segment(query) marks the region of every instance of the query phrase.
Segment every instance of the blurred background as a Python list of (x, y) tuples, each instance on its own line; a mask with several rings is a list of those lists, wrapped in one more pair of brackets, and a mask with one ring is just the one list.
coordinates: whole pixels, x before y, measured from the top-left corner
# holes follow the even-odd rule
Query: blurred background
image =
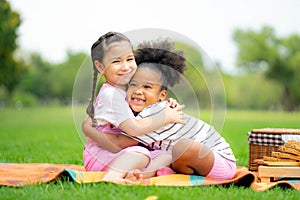
[[(277, 0), (273, 1), (269, 0), (262, 1), (254, 0), (240, 1), (232, 0), (226, 1), (208, 0), (195, 2), (191, 0), (181, 1), (161, 1), (155, 0), (143, 3), (137, 0), (117, 1), (106, 2), (93, 0), (80, 1), (62, 0), (28, 0), (24, 1), (16, 0), (0, 0), (0, 108), (11, 107), (19, 108), (46, 105), (70, 105), (72, 101), (73, 84), (77, 73), (82, 63), (89, 55), (90, 46), (101, 35), (109, 31), (127, 32), (135, 29), (148, 28), (160, 28), (175, 31), (186, 36), (201, 46), (218, 68), (221, 74), (226, 94), (226, 107), (232, 109), (242, 109), (288, 111), (300, 111), (300, 28), (299, 24), (300, 14), (300, 1), (294, 0), (285, 1)], [(176, 41), (177, 47), (183, 50), (190, 61), (200, 69), (204, 68), (200, 53), (192, 46), (181, 41)], [(197, 96), (201, 97), (200, 106), (210, 108), (210, 98), (205, 83), (200, 80), (190, 82)], [(188, 80), (195, 80), (199, 72), (191, 70), (185, 75)], [(189, 105), (189, 98), (185, 98), (184, 103)]]

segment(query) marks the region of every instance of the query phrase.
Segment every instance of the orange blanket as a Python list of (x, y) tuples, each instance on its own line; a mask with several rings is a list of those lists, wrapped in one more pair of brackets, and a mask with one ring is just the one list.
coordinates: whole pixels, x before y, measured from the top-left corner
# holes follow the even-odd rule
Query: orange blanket
[[(55, 181), (59, 179), (73, 181), (80, 184), (96, 182), (101, 182), (105, 172), (86, 172), (82, 166), (69, 164), (32, 163), (17, 164), (15, 163), (10, 163), (8, 164), (0, 164), (0, 185), (18, 187), (30, 184), (37, 184)], [(155, 177), (143, 180), (139, 184), (147, 186), (147, 185), (168, 186), (198, 186), (221, 185), (227, 185), (232, 184), (235, 186), (251, 187), (255, 191), (263, 191), (271, 188), (277, 185), (286, 188), (292, 188), (300, 190), (300, 180), (281, 180), (276, 182), (266, 183), (262, 183), (258, 182), (256, 173), (249, 171), (244, 167), (238, 167), (237, 172), (231, 180), (223, 180), (211, 179), (200, 176), (191, 175), (175, 174)]]

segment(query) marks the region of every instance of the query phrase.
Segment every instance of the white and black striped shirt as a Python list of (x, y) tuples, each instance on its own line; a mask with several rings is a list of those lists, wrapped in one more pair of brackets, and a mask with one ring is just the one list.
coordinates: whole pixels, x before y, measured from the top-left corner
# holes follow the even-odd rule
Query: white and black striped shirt
[[(212, 151), (216, 152), (223, 157), (231, 161), (235, 161), (234, 155), (230, 146), (222, 136), (211, 126), (203, 121), (191, 116), (187, 115), (186, 114), (187, 120), (185, 124), (170, 124), (156, 131), (151, 132), (141, 136), (135, 137), (130, 136), (141, 143), (145, 145), (150, 146), (150, 148), (171, 151), (174, 145), (181, 139), (188, 138), (198, 142), (204, 144), (209, 147)], [(165, 100), (156, 104), (149, 106), (142, 111), (138, 114), (137, 118), (144, 118), (159, 113), (165, 109)], [(126, 135), (126, 133), (122, 133)]]

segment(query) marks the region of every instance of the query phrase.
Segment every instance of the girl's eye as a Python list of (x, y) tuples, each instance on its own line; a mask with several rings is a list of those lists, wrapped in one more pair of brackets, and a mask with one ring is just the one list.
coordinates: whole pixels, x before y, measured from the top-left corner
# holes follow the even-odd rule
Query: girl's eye
[(151, 89), (151, 86), (149, 85), (145, 85), (144, 88), (147, 89)]
[(126, 60), (128, 61), (133, 61), (134, 59), (133, 58), (129, 58), (129, 59)]
[(136, 87), (138, 85), (134, 83), (129, 83), (129, 87)]
[(112, 61), (113, 65), (115, 63), (119, 63), (119, 61), (117, 60)]

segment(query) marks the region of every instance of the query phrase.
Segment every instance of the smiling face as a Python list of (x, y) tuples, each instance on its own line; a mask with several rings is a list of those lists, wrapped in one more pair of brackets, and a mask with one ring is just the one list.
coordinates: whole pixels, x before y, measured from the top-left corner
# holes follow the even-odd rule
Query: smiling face
[(127, 100), (129, 104), (129, 105), (134, 112), (140, 112), (146, 107), (150, 105), (152, 105), (162, 100), (166, 99), (167, 95), (167, 91), (165, 89), (161, 90), (161, 74), (158, 72), (150, 68), (146, 67), (139, 67), (130, 82), (127, 91)]
[(137, 67), (132, 49), (132, 47), (129, 42), (125, 41), (120, 42), (114, 42), (106, 46), (105, 53), (102, 62), (95, 60), (95, 65), (97, 69), (100, 73), (104, 75), (106, 82), (116, 87), (121, 89), (125, 89), (128, 83), (136, 71)]

